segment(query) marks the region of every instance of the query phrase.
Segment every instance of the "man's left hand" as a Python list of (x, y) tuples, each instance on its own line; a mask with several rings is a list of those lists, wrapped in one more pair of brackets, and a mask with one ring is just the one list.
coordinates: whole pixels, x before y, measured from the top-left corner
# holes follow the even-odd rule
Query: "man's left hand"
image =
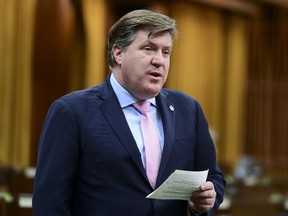
[(194, 211), (199, 213), (203, 213), (206, 212), (212, 208), (213, 208), (215, 202), (216, 196), (216, 194), (213, 183), (209, 181), (208, 181), (204, 183), (199, 187), (199, 190), (193, 192), (190, 198), (189, 203), (189, 207)]

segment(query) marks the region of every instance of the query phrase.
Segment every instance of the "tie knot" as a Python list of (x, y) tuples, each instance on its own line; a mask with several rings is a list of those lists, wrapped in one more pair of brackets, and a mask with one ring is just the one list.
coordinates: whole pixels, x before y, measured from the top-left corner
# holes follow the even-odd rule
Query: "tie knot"
[(133, 106), (139, 111), (143, 114), (149, 112), (150, 110), (150, 103), (145, 101), (139, 101), (133, 104)]

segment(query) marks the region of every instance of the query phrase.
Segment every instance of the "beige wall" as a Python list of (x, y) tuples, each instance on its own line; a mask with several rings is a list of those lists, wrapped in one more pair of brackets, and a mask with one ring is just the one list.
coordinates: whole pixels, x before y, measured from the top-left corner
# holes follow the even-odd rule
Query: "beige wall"
[(172, 6), (172, 16), (177, 20), (179, 31), (179, 36), (175, 43), (173, 50), (170, 75), (167, 83), (167, 87), (183, 91), (194, 97), (200, 102), (205, 113), (212, 132), (216, 139), (218, 159), (229, 164), (235, 164), (238, 158), (241, 154), (243, 118), (242, 114), (244, 107), (244, 88), (246, 69), (247, 44), (246, 31), (246, 21), (243, 17), (235, 15), (225, 16), (222, 11), (214, 8), (210, 9), (189, 3), (177, 3)]
[(14, 0), (0, 0), (0, 164), (8, 164), (20, 166), (22, 165), (26, 166), (29, 165), (30, 145), (30, 129), (31, 95), (31, 73), (32, 69), (31, 64), (33, 33), (33, 24), (34, 4), (33, 0), (22, 1)]
[[(218, 135), (217, 144), (218, 159), (233, 165), (242, 153), (243, 106), (245, 103), (244, 90), (246, 71), (247, 42), (246, 33), (247, 24), (245, 18), (240, 15), (234, 14), (225, 15), (221, 9), (217, 8), (200, 6), (186, 1), (172, 1), (168, 4), (162, 3), (156, 6), (166, 12), (177, 20), (179, 31), (179, 36), (175, 43), (172, 56), (170, 76), (165, 87), (181, 90), (194, 97), (201, 103), (212, 131)], [(18, 1), (14, 0), (8, 1), (0, 0), (0, 25), (4, 26), (0, 35), (0, 94), (1, 98), (0, 115), (0, 162), (22, 165), (30, 165), (29, 154), (35, 154), (36, 148), (31, 148), (31, 135), (35, 130), (30, 128), (31, 102), (31, 78), (32, 70), (31, 65), (32, 57), (34, 4), (38, 1)], [(79, 65), (72, 61), (71, 66), (78, 69), (71, 72), (67, 82), (71, 82), (71, 91), (75, 86), (79, 86), (79, 78), (84, 80), (82, 87), (92, 86), (103, 81), (107, 74), (106, 49), (107, 18), (111, 16), (107, 13), (108, 1), (100, 0), (88, 0), (83, 2), (82, 6), (84, 38), (73, 38), (73, 40), (85, 40), (85, 49), (80, 52), (76, 49), (72, 49), (76, 57), (84, 54), (84, 61)], [(36, 134), (36, 138), (40, 135)]]

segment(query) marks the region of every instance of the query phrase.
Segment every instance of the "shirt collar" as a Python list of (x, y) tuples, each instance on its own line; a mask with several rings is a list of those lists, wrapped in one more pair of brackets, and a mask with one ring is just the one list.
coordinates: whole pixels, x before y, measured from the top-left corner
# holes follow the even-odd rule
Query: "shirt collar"
[[(113, 89), (117, 97), (121, 107), (122, 108), (126, 107), (132, 104), (137, 102), (138, 100), (131, 94), (125, 89), (124, 89), (116, 79), (113, 73), (112, 73), (110, 77), (110, 82)], [(156, 107), (156, 102), (155, 97), (145, 100), (149, 102), (152, 104)]]

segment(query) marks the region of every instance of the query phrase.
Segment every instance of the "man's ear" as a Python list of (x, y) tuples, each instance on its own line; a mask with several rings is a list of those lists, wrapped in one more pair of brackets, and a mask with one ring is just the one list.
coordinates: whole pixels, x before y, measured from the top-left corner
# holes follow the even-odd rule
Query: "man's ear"
[(116, 45), (113, 45), (112, 50), (114, 58), (118, 65), (121, 65), (122, 63), (122, 53), (121, 49)]

